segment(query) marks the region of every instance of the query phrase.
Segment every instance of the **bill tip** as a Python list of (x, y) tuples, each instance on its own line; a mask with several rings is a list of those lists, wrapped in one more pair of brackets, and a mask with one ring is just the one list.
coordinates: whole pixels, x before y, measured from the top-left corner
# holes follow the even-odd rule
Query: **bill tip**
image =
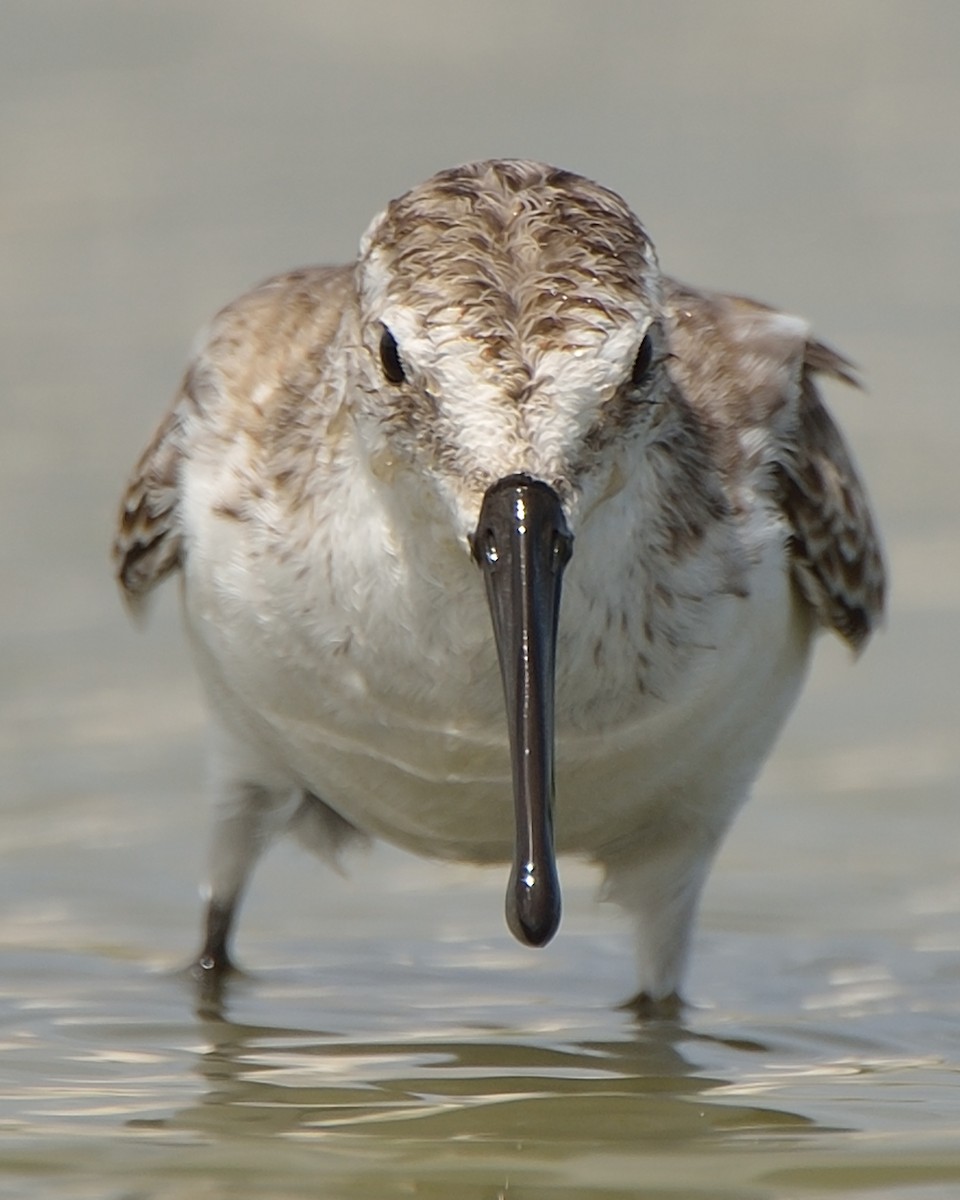
[(518, 941), (529, 946), (542, 947), (550, 942), (558, 930), (561, 917), (561, 898), (558, 879), (555, 872), (535, 872), (530, 863), (514, 869), (507, 892), (506, 903), (506, 914), (508, 927)]

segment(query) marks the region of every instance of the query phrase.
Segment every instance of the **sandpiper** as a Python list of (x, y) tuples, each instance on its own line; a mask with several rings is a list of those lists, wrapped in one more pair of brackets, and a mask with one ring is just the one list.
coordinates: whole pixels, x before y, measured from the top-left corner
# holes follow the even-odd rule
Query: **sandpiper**
[(861, 481), (813, 382), (817, 373), (854, 382), (850, 363), (813, 337), (804, 321), (743, 298), (694, 289), (661, 274), (651, 240), (622, 198), (585, 178), (535, 162), (498, 159), (445, 170), (388, 205), (365, 232), (355, 264), (304, 269), (270, 279), (223, 310), (211, 324), (171, 408), (136, 467), (124, 497), (114, 555), (122, 591), (134, 610), (164, 577), (179, 571), (186, 631), (212, 708), (218, 800), (199, 977), (218, 983), (230, 969), (230, 932), (250, 871), (273, 836), (285, 830), (330, 860), (352, 839), (378, 837), (433, 858), (511, 864), (506, 920), (522, 942), (545, 944), (561, 919), (555, 852), (581, 854), (604, 868), (606, 890), (635, 920), (639, 1012), (675, 1012), (698, 898), (714, 854), (799, 693), (816, 631), (830, 628), (859, 651), (882, 615), (885, 570)]

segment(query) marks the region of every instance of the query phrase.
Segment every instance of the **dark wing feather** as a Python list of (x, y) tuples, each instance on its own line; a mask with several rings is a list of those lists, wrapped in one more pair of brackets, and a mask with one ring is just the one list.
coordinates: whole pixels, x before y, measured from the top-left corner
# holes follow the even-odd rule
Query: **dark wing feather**
[(150, 591), (183, 564), (184, 540), (179, 506), (182, 464), (203, 445), (203, 453), (214, 454), (227, 447), (244, 427), (252, 437), (281, 422), (283, 403), (295, 406), (316, 385), (319, 362), (346, 306), (354, 300), (352, 267), (310, 267), (271, 278), (218, 313), (187, 374), (179, 395), (136, 466), (123, 498), (113, 552), (117, 577), (129, 607), (136, 613)]
[(747, 478), (768, 478), (774, 500), (789, 523), (789, 562), (795, 584), (823, 626), (833, 629), (858, 650), (882, 618), (886, 574), (877, 533), (863, 487), (842, 437), (819, 396), (814, 376), (822, 373), (856, 385), (852, 365), (834, 351), (811, 338), (803, 322), (744, 298), (700, 291), (669, 280), (666, 284), (666, 309), (671, 321), (672, 372), (712, 437), (716, 462), (731, 488)]
[(122, 499), (118, 527), (113, 546), (113, 562), (125, 601), (133, 612), (139, 611), (148, 593), (179, 566), (181, 561), (181, 537), (178, 515), (178, 475), (183, 452), (185, 410), (191, 403), (186, 384), (184, 390), (160, 426), (136, 465)]
[(850, 380), (849, 364), (821, 344), (809, 341), (803, 364), (796, 436), (784, 448), (777, 466), (782, 506), (791, 526), (790, 552), (794, 578), (802, 594), (813, 607), (821, 623), (835, 630), (859, 651), (878, 624), (883, 614), (885, 591), (885, 570), (878, 536), (863, 487), (842, 437), (821, 400), (812, 375), (819, 371)]

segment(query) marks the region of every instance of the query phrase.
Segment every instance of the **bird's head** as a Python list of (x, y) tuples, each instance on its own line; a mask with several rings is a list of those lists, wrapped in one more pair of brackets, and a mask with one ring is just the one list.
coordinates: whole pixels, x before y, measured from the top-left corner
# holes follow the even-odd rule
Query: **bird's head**
[(575, 533), (596, 506), (623, 487), (670, 391), (658, 264), (651, 241), (619, 196), (576, 175), (532, 162), (497, 160), (444, 171), (390, 204), (363, 236), (357, 268), (359, 336), (355, 366), (355, 419), (372, 470), (445, 519), (484, 575), (505, 690), (517, 809), (517, 852), (507, 911), (512, 930), (525, 941), (542, 945), (554, 932), (560, 915), (551, 836), (554, 656), (561, 579)]
[(444, 498), (458, 535), (466, 546), (475, 528), (483, 495), (498, 479), (521, 472), (554, 488), (573, 524), (616, 485), (633, 441), (644, 434), (668, 388), (659, 271), (653, 246), (636, 217), (617, 195), (579, 176), (534, 162), (497, 160), (446, 170), (399, 198), (374, 220), (362, 240), (357, 269), (361, 347), (355, 371), (361, 394), (358, 413), (375, 467), (412, 470), (417, 481)]

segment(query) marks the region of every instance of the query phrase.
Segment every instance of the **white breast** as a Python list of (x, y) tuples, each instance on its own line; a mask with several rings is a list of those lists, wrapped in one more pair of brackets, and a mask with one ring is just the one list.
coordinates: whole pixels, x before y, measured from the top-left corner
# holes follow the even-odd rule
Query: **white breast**
[[(224, 724), (277, 770), (314, 792), (362, 829), (427, 855), (483, 861), (509, 858), (513, 839), (512, 791), (502, 690), (481, 575), (462, 546), (436, 529), (417, 529), (414, 554), (370, 493), (355, 490), (321, 511), (301, 514), (299, 537), (292, 537), (288, 513), (283, 540), (271, 539), (268, 519), (255, 524), (223, 515), (222, 496), (231, 474), (226, 463), (218, 480), (206, 469), (186, 478), (184, 492), (190, 532), (184, 590), (186, 619), (201, 675)], [(802, 682), (810, 628), (794, 603), (783, 560), (782, 533), (763, 513), (742, 530), (741, 557), (751, 562), (746, 588), (723, 588), (732, 554), (726, 545), (654, 587), (632, 549), (610, 545), (610, 530), (622, 528), (622, 512), (581, 529), (565, 582), (557, 658), (557, 838), (559, 849), (595, 853), (642, 838), (645, 826), (712, 812), (725, 824), (771, 744)]]

